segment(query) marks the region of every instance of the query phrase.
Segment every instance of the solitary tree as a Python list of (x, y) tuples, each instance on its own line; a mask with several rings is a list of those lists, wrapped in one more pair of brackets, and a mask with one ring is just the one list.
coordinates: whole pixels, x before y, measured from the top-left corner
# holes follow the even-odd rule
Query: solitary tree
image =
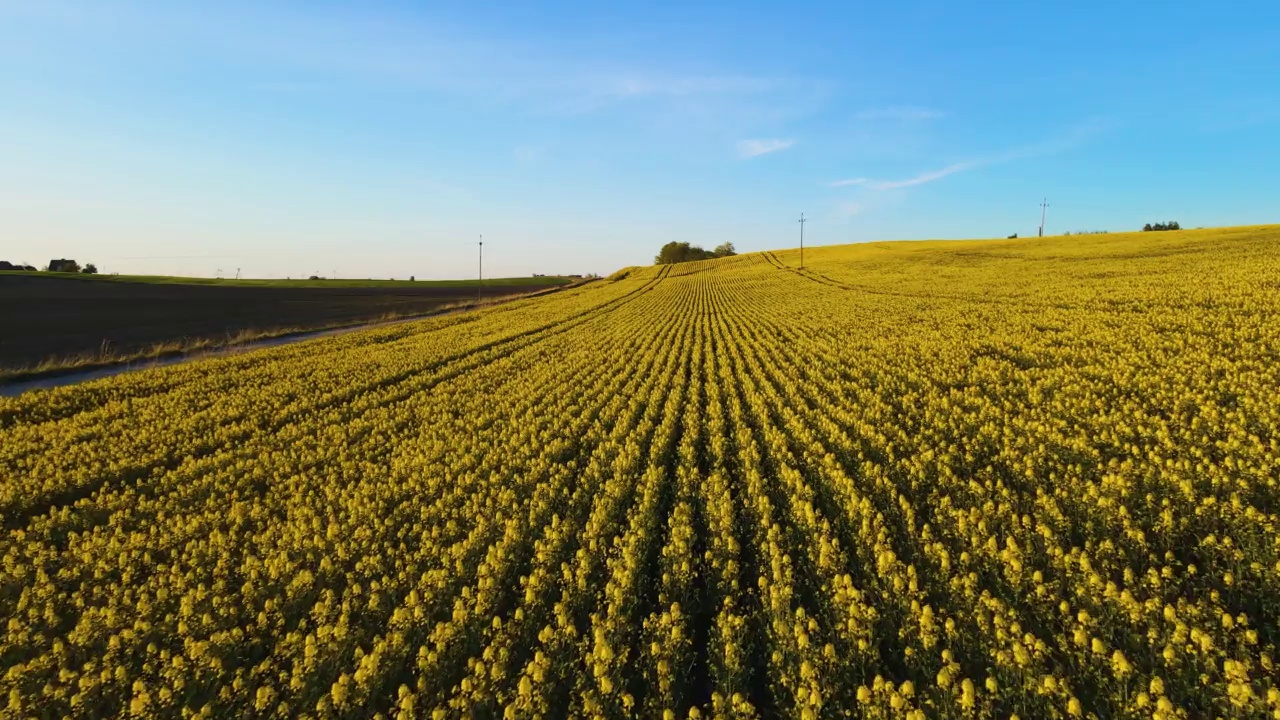
[(97, 274), (98, 272), (96, 265), (92, 263), (87, 263), (81, 271), (84, 274)]
[(700, 247), (692, 246), (687, 242), (679, 242), (673, 241), (664, 245), (659, 253), (655, 258), (655, 264), (671, 264), (706, 259), (711, 255)]
[(655, 256), (655, 264), (670, 264), (684, 261), (689, 248), (689, 244), (672, 241), (664, 245), (657, 256)]
[(655, 264), (670, 264), (730, 256), (737, 254), (732, 242), (723, 243), (710, 252), (698, 246), (694, 246), (687, 242), (679, 242), (673, 241), (664, 245), (659, 253), (655, 258)]

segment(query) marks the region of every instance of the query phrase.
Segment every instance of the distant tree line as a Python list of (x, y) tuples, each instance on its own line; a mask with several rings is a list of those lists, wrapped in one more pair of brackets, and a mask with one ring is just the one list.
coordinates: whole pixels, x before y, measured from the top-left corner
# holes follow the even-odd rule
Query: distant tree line
[(662, 247), (660, 252), (655, 258), (655, 264), (670, 264), (731, 256), (736, 255), (736, 250), (732, 242), (725, 242), (718, 246), (712, 251), (708, 251), (698, 246), (694, 246), (687, 242), (673, 242), (668, 243)]
[(1156, 223), (1154, 224), (1148, 223), (1143, 226), (1143, 231), (1163, 231), (1180, 230), (1181, 228), (1177, 221), (1171, 221), (1167, 223)]
[[(97, 274), (98, 270), (93, 263), (89, 263), (82, 267), (75, 260), (67, 259), (53, 259), (43, 269), (44, 271), (92, 274)], [(6, 261), (0, 261), (0, 271), (20, 271), (34, 272), (38, 269), (30, 265), (13, 263)]]
[(50, 261), (46, 269), (51, 272), (94, 274), (98, 272), (96, 266), (90, 263), (82, 267), (75, 260), (69, 259), (55, 259)]

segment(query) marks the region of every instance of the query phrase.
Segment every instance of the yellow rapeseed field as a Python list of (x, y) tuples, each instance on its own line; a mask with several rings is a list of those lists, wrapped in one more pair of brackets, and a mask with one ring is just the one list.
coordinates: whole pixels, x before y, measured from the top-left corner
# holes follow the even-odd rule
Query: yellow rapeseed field
[(464, 314), (143, 372), (0, 401), (0, 713), (3, 717), (620, 718), (1072, 718), (1280, 717), (1280, 227), (975, 242), (881, 243), (806, 249), (804, 271), (794, 250), (627, 271), (577, 289)]

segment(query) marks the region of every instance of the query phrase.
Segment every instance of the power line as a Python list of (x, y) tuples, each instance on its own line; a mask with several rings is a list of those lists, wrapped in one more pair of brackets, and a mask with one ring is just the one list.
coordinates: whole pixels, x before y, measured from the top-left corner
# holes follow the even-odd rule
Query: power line
[(1040, 206), (1042, 210), (1042, 216), (1040, 225), (1039, 230), (1039, 237), (1043, 237), (1044, 230), (1045, 224), (1046, 210), (1049, 205), (1047, 202), (1047, 198), (1044, 198)]
[(806, 220), (802, 211), (799, 221), (800, 227), (800, 269), (802, 270), (804, 266), (804, 224)]
[(120, 260), (162, 260), (185, 259), (228, 259), (237, 257), (238, 256), (216, 255), (191, 255), (187, 256), (130, 256), (118, 258)]
[(481, 233), (479, 244), (478, 282), (477, 289), (477, 305), (479, 305), (481, 301), (481, 297), (483, 277), (483, 236)]

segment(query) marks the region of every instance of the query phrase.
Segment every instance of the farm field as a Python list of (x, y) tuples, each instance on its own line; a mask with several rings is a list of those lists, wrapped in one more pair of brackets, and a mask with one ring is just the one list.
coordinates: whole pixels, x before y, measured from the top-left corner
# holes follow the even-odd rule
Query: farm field
[[(94, 283), (110, 283), (231, 287), (318, 288), (390, 288), (407, 289), (442, 288), (446, 287), (475, 289), (477, 281), (473, 279), (409, 280), (362, 278), (220, 278), (153, 275), (87, 274), (70, 272), (28, 271), (0, 271), (0, 277), (21, 277), (54, 278)], [(540, 287), (571, 283), (575, 278), (571, 276), (537, 275), (519, 277), (486, 279), (485, 284), (498, 287), (515, 286), (531, 286)]]
[[(224, 280), (154, 276), (119, 276), (48, 273), (0, 272), (0, 377), (20, 369), (41, 366), (76, 366), (232, 343), (238, 338), (370, 321), (385, 317), (424, 314), (450, 304), (474, 301), (477, 291), (476, 281)], [(490, 298), (535, 292), (568, 284), (568, 278), (540, 277), (487, 280), (482, 291)]]
[(480, 310), (0, 399), (0, 706), (8, 717), (294, 717), (1135, 718), (1280, 717), (1280, 527), (1280, 226), (1195, 231), (968, 242), (880, 243), (806, 249), (803, 272), (795, 249), (619, 272), (607, 280)]

